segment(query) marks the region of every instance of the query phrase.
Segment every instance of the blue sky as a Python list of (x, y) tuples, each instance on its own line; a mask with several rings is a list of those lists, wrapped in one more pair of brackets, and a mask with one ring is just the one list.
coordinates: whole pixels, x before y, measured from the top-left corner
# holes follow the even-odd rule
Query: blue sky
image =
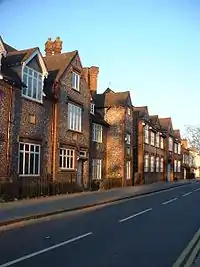
[(116, 91), (130, 90), (133, 105), (148, 105), (150, 114), (157, 114), (163, 117), (172, 117), (174, 128), (180, 128), (183, 132), (185, 124), (199, 124), (200, 78), (200, 0), (194, 0), (98, 0), (47, 0), (40, 1), (14, 0), (0, 0), (0, 33), (5, 41), (19, 49), (37, 46), (44, 52), (44, 44), (48, 37), (55, 38), (59, 35), (63, 41), (63, 52), (78, 49), (84, 66), (97, 65), (100, 69), (98, 87), (98, 92), (102, 92), (109, 86)]

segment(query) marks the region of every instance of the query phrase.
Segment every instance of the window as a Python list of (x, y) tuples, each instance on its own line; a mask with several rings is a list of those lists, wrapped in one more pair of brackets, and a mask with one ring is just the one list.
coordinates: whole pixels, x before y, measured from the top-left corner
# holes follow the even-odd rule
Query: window
[(68, 105), (68, 128), (71, 130), (77, 131), (81, 132), (82, 128), (82, 109), (80, 107), (70, 103)]
[(66, 170), (74, 170), (75, 156), (75, 151), (74, 149), (70, 149), (60, 148), (60, 158), (59, 163), (60, 161), (59, 165), (61, 169)]
[(98, 124), (94, 123), (92, 125), (92, 141), (100, 143), (102, 143), (102, 126)]
[(130, 156), (131, 155), (131, 151), (130, 147), (127, 147), (127, 155)]
[(170, 137), (169, 136), (168, 143), (168, 147), (169, 151), (173, 151), (173, 139)]
[(126, 164), (126, 179), (131, 179), (131, 161), (127, 161)]
[(174, 172), (177, 172), (177, 160), (174, 160)]
[(178, 153), (178, 144), (176, 143), (174, 143), (174, 153)]
[(33, 100), (35, 100), (41, 102), (42, 102), (43, 84), (43, 79), (42, 74), (26, 66), (23, 69), (23, 74), (22, 78), (23, 82), (27, 87), (23, 87), (22, 94), (24, 96)]
[(90, 113), (93, 114), (94, 114), (95, 108), (95, 104), (91, 103), (90, 109)]
[(178, 161), (177, 167), (177, 171), (180, 172), (181, 172), (181, 161)]
[(72, 72), (72, 88), (78, 91), (79, 91), (79, 88), (80, 78), (79, 74), (75, 73), (77, 72)]
[(151, 145), (153, 145), (154, 147), (155, 143), (155, 133), (151, 131), (150, 138), (151, 136)]
[(18, 171), (20, 176), (39, 176), (40, 174), (40, 145), (32, 144), (28, 143), (24, 143), (20, 142), (19, 145), (19, 167)]
[(159, 149), (160, 143), (160, 133), (157, 133), (156, 136), (156, 147), (158, 147)]
[(154, 156), (151, 156), (150, 159), (150, 166), (151, 170), (150, 168), (151, 172), (154, 172), (154, 166), (155, 160)]
[(181, 145), (182, 144), (178, 143), (178, 147), (177, 150), (178, 154), (181, 154)]
[(149, 126), (147, 125), (145, 125), (144, 130), (144, 142), (148, 144), (149, 142)]
[(148, 172), (149, 168), (149, 155), (147, 154), (145, 155), (144, 156), (144, 172)]
[(131, 109), (129, 108), (127, 108), (127, 113), (130, 117), (131, 113)]
[(164, 138), (162, 136), (160, 139), (160, 148), (163, 149), (164, 149)]
[(156, 157), (156, 172), (159, 172), (160, 164), (159, 157)]
[(102, 178), (102, 160), (100, 159), (93, 159), (92, 162), (92, 179), (94, 179), (101, 180)]
[(164, 159), (162, 158), (160, 158), (160, 172), (163, 172), (164, 170)]
[(126, 135), (127, 140), (126, 143), (129, 144), (131, 143), (131, 135), (129, 134)]

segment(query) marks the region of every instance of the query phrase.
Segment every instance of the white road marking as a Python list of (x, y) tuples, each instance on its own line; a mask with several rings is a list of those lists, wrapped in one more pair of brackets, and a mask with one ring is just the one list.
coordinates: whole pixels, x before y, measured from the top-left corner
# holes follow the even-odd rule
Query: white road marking
[[(174, 201), (178, 199), (179, 198), (174, 198), (172, 199), (162, 203), (164, 205), (165, 205)], [(0, 265), (0, 267), (1, 267), (1, 266)]]
[(92, 232), (87, 232), (89, 233), (84, 234), (68, 240), (52, 246), (42, 250), (40, 250), (36, 252), (26, 255), (22, 257), (6, 263), (0, 265), (0, 267), (7, 267), (18, 263), (34, 257), (47, 252), (63, 246), (76, 241), (84, 238), (90, 235), (92, 235)]
[(123, 219), (119, 220), (120, 223), (124, 222), (135, 217), (143, 214), (147, 212), (152, 210), (152, 208), (148, 208), (150, 209), (147, 209), (143, 211), (137, 213)]
[(186, 193), (182, 195), (184, 197), (189, 195), (192, 194), (192, 190), (191, 192)]
[(193, 190), (194, 192), (199, 191), (200, 191), (200, 188), (197, 188)]

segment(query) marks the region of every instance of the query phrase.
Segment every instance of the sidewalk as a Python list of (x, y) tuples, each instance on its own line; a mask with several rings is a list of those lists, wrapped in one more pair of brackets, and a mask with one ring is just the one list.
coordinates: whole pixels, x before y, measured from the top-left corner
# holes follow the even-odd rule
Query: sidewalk
[(155, 192), (165, 190), (174, 187), (181, 186), (192, 182), (190, 181), (184, 180), (179, 182), (170, 183), (160, 182), (148, 185), (121, 188), (113, 189), (106, 191), (86, 192), (75, 194), (56, 196), (36, 199), (24, 200), (6, 203), (0, 203), (0, 226), (6, 225), (22, 221), (44, 217), (64, 212), (81, 209), (107, 203), (116, 201), (122, 199), (126, 199)]

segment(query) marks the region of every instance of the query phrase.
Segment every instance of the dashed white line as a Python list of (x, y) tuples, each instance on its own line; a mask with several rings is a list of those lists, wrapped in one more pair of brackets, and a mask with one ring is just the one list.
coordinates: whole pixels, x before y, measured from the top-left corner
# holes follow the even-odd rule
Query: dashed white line
[[(174, 198), (172, 199), (162, 203), (164, 205), (165, 205), (174, 201), (178, 199), (179, 198)], [(0, 267), (1, 267), (1, 266), (0, 265)]]
[(22, 257), (6, 263), (0, 265), (0, 267), (7, 267), (18, 263), (34, 257), (47, 252), (63, 246), (76, 241), (84, 238), (90, 235), (92, 235), (92, 232), (87, 232), (89, 233), (84, 234), (68, 240), (52, 246), (42, 250), (40, 250), (36, 252), (26, 255)]
[(194, 192), (199, 191), (200, 191), (200, 188), (197, 188), (193, 190)]
[(186, 193), (182, 195), (184, 197), (189, 195), (192, 194), (192, 190), (191, 192)]
[(152, 208), (148, 208), (150, 209), (147, 209), (132, 215), (128, 217), (124, 218), (118, 221), (121, 223), (126, 221), (135, 217), (143, 214), (152, 210)]

